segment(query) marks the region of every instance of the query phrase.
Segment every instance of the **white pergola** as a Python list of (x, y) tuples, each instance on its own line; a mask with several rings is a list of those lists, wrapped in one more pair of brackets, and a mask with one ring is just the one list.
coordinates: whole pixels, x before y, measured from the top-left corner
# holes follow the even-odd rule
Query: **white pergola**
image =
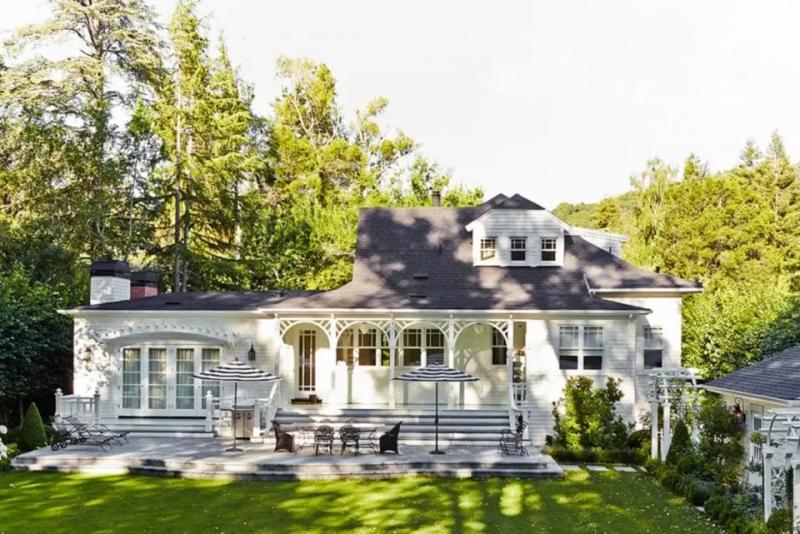
[[(765, 521), (769, 518), (774, 510), (791, 506), (794, 518), (800, 517), (800, 406), (787, 408), (773, 409), (766, 412), (762, 419), (762, 429), (767, 428), (765, 443), (762, 448), (763, 462), (763, 487), (764, 517)], [(787, 502), (786, 469), (793, 469), (793, 503)]]
[[(673, 369), (659, 369), (652, 371), (649, 375), (648, 390), (647, 394), (651, 407), (650, 413), (651, 425), (651, 459), (659, 458), (659, 406), (663, 411), (663, 429), (661, 433), (660, 456), (661, 460), (665, 462), (671, 443), (671, 424), (670, 417), (673, 403), (682, 417), (688, 408), (695, 414), (699, 401), (699, 393), (696, 370), (689, 368), (677, 368)], [(696, 441), (697, 435), (696, 417), (692, 417), (692, 435)]]

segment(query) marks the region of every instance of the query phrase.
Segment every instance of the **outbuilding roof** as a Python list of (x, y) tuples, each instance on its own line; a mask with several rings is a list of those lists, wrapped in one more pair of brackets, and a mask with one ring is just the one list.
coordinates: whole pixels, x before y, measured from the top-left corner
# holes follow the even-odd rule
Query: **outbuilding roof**
[(749, 395), (790, 401), (800, 399), (800, 346), (795, 346), (758, 362), (708, 382), (705, 386), (711, 390), (722, 390), (747, 396)]

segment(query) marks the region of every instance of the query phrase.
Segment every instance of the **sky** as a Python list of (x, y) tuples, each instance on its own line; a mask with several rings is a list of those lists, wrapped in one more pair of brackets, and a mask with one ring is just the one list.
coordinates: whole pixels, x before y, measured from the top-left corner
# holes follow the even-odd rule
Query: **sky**
[[(438, 1), (294, 0), (290, 1), (200, 0), (200, 10), (213, 37), (223, 34), (242, 78), (255, 86), (256, 110), (266, 114), (279, 89), (274, 66), (278, 56), (307, 57), (328, 64), (338, 81), (338, 98), (348, 116), (378, 95), (390, 99), (383, 123), (392, 130), (400, 128), (421, 144), (421, 151), (451, 171), (462, 184), (483, 187), (487, 195), (520, 193), (551, 209), (561, 201), (588, 202), (629, 190), (629, 176), (642, 170), (649, 158), (658, 157), (677, 167), (693, 151), (717, 171), (734, 165), (748, 138), (766, 146), (773, 131), (780, 133), (792, 158), (800, 160), (800, 63), (795, 56), (800, 48), (800, 3), (792, 0), (649, 1), (633, 0), (576, 1)], [(48, 10), (45, 0), (0, 0), (0, 31), (44, 19)], [(176, 0), (151, 1), (165, 23)]]

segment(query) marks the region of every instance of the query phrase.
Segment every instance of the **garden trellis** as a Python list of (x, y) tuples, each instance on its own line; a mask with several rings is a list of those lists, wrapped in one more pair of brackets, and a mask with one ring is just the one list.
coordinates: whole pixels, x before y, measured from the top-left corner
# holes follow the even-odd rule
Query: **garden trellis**
[(692, 415), (691, 420), (693, 440), (697, 440), (698, 429), (696, 424), (700, 393), (697, 383), (698, 378), (695, 370), (687, 367), (667, 370), (659, 369), (649, 373), (649, 378), (647, 395), (651, 405), (650, 417), (651, 429), (651, 458), (658, 459), (659, 443), (659, 407), (663, 412), (663, 428), (660, 442), (661, 460), (665, 461), (671, 442), (671, 409), (674, 404), (680, 418), (684, 418), (689, 410)]
[[(800, 464), (800, 406), (785, 408), (773, 409), (766, 412), (762, 418), (762, 427), (767, 429), (762, 449), (763, 487), (762, 495), (764, 507), (764, 520), (768, 520), (774, 511), (783, 508), (793, 508), (794, 521), (798, 519), (798, 510), (800, 510), (800, 473), (798, 473), (798, 464)], [(792, 489), (787, 486), (787, 470), (792, 470)], [(789, 502), (790, 494), (795, 502)]]

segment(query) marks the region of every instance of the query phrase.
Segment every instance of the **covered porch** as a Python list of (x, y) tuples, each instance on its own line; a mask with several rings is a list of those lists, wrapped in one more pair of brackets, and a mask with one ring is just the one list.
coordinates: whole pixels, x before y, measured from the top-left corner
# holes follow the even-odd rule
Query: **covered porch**
[(319, 405), (328, 407), (371, 408), (422, 407), (431, 406), (434, 401), (433, 384), (398, 384), (393, 378), (407, 371), (433, 363), (440, 363), (466, 372), (481, 379), (475, 383), (447, 385), (440, 402), (448, 408), (521, 409), (527, 390), (525, 367), (525, 344), (526, 322), (497, 316), (469, 317), (406, 315), (343, 315), (275, 314), (275, 325), (280, 343), (276, 372), (284, 378), (282, 388), (283, 406)]

